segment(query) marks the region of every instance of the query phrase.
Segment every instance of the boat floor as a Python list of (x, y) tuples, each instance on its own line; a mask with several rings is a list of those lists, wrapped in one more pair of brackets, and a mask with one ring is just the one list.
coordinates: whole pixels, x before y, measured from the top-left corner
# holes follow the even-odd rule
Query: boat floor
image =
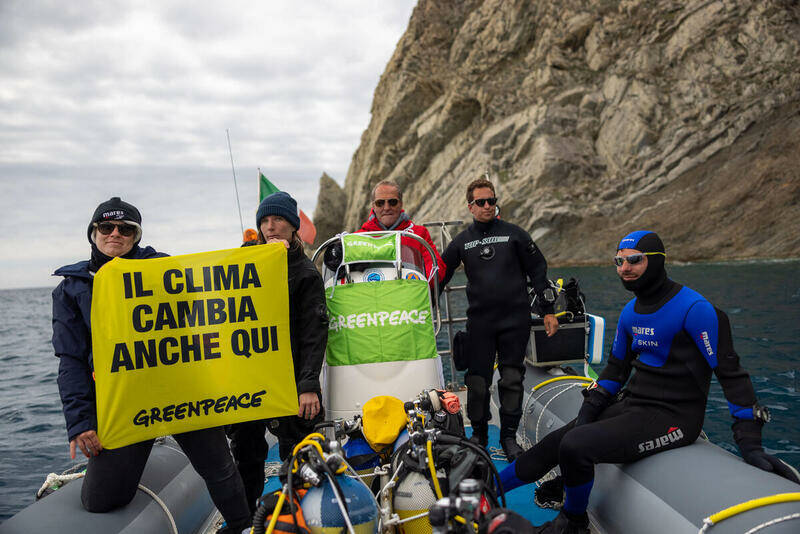
[[(554, 518), (558, 512), (553, 510), (538, 507), (533, 501), (535, 485), (531, 484), (516, 489), (506, 494), (506, 506), (524, 517), (534, 525), (538, 526)], [(489, 443), (488, 450), (499, 473), (509, 465), (499, 444), (499, 428), (495, 425), (489, 424)], [(267, 460), (267, 464), (280, 463), (277, 444), (271, 434), (267, 434), (270, 446)], [(264, 494), (271, 493), (281, 488), (278, 476), (267, 477), (265, 484)], [(467, 425), (467, 436), (471, 435), (471, 429), (466, 412), (466, 390), (457, 392), (461, 400), (462, 414)], [(219, 525), (222, 521), (218, 513), (217, 513), (204, 532), (212, 534)], [(492, 413), (492, 420), (499, 420), (498, 407), (493, 396), (491, 402), (490, 409)], [(602, 534), (592, 523), (590, 530), (592, 534)], [(493, 384), (492, 389), (497, 387)]]
[[(558, 513), (553, 510), (539, 508), (533, 501), (534, 485), (527, 485), (510, 492), (506, 496), (507, 507), (518, 513), (535, 525), (539, 525), (555, 517)], [(490, 424), (489, 437), (489, 448), (495, 465), (499, 473), (509, 465), (499, 445), (499, 428)], [(271, 493), (281, 488), (277, 475), (266, 479), (264, 494)], [(275, 463), (280, 462), (277, 445), (270, 448), (267, 463)], [(205, 532), (214, 532), (213, 527)], [(214, 525), (219, 521), (213, 521), (210, 526)], [(466, 434), (470, 434), (469, 427)]]

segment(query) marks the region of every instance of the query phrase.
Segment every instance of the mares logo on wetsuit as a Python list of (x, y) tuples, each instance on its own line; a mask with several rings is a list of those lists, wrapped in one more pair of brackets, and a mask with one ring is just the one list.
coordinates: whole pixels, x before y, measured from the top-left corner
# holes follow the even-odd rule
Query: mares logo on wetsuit
[(711, 346), (709, 337), (708, 332), (704, 331), (701, 333), (701, 337), (704, 343), (706, 349), (709, 356), (713, 356), (713, 350)]
[(634, 348), (655, 348), (659, 347), (658, 341), (652, 339), (648, 340), (635, 336), (656, 336), (655, 329), (651, 327), (639, 327), (633, 326), (632, 329), (633, 334), (636, 338), (633, 343)]
[(670, 427), (665, 435), (659, 437), (653, 440), (651, 440), (638, 444), (638, 449), (640, 453), (661, 448), (669, 444), (674, 443), (680, 440), (685, 436), (679, 427)]

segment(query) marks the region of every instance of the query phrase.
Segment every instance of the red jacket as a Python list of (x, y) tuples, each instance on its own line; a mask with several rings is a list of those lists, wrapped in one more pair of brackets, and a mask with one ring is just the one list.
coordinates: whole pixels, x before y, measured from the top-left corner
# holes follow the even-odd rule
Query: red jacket
[[(401, 222), (392, 230), (403, 230), (411, 232), (423, 238), (429, 245), (434, 253), (438, 267), (438, 281), (442, 281), (446, 272), (446, 266), (431, 238), (429, 231), (423, 225), (415, 225), (405, 214), (405, 212), (401, 212)], [(429, 277), (433, 267), (433, 263), (426, 249), (414, 239), (405, 237), (401, 239), (401, 244), (411, 247), (420, 251), (424, 262), (426, 277)], [(385, 228), (381, 226), (373, 211), (368, 219), (357, 232), (368, 232), (385, 231)]]

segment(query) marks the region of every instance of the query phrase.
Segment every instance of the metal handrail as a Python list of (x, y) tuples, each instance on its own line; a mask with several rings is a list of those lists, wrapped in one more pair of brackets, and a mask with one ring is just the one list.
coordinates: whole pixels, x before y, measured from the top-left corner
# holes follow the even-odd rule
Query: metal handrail
[[(443, 323), (447, 326), (447, 340), (449, 349), (437, 350), (438, 355), (449, 357), (452, 376), (452, 385), (455, 385), (456, 373), (452, 350), (454, 334), (453, 325), (466, 322), (468, 317), (451, 317), (451, 310), (450, 293), (457, 291), (466, 291), (466, 285), (453, 286), (447, 285), (444, 289), (444, 318), (442, 318), (439, 303), (438, 276), (433, 276), (434, 282), (434, 304), (436, 311), (436, 325), (434, 333), (437, 336)], [(422, 226), (438, 228), (442, 251), (447, 247), (449, 235), (445, 227), (452, 226), (460, 226), (464, 221), (458, 220), (450, 221), (435, 221), (422, 223)], [(425, 240), (415, 234), (405, 231), (399, 231), (403, 236), (407, 236), (421, 243), (432, 259), (433, 267), (438, 269), (433, 251)], [(316, 261), (322, 251), (337, 240), (341, 240), (342, 233), (328, 239), (317, 248), (312, 257), (312, 262)], [(364, 232), (370, 234), (381, 234), (398, 233), (394, 231), (384, 231), (380, 232)]]
[[(453, 383), (455, 383), (456, 375), (456, 370), (452, 352), (453, 342), (454, 336), (453, 325), (457, 323), (465, 323), (468, 319), (465, 317), (452, 318), (451, 313), (450, 293), (454, 291), (465, 291), (467, 285), (457, 286), (448, 286), (444, 287), (444, 308), (445, 318), (442, 322), (446, 323), (447, 329), (447, 333), (448, 349), (437, 351), (441, 356), (449, 355)], [(444, 250), (448, 244), (447, 238), (449, 234), (446, 229), (449, 226), (460, 226), (464, 222), (460, 220), (453, 220), (449, 221), (434, 221), (421, 223), (426, 227), (438, 228), (442, 250)]]

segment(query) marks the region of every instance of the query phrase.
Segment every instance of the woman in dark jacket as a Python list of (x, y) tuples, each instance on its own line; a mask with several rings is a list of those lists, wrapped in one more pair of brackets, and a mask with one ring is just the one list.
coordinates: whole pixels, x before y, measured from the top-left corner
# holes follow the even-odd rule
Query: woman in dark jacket
[[(93, 368), (90, 316), (94, 273), (114, 257), (141, 259), (167, 256), (149, 247), (138, 246), (142, 233), (139, 209), (115, 197), (97, 206), (87, 231), (91, 249), (91, 259), (59, 268), (54, 274), (65, 278), (53, 291), (53, 346), (59, 361), (58, 384), (67, 428), (71, 457), (75, 459), (77, 448), (89, 459), (81, 491), (82, 504), (87, 511), (103, 513), (125, 505), (133, 499), (153, 443), (149, 440), (115, 449), (104, 449), (98, 437)], [(249, 515), (241, 480), (235, 469), (222, 427), (178, 434), (174, 436), (198, 473), (203, 477), (213, 501), (230, 526), (221, 532), (239, 532), (249, 524)]]
[(251, 510), (255, 510), (256, 500), (262, 494), (264, 485), (264, 464), (269, 449), (265, 436), (265, 428), (278, 437), (280, 458), (284, 459), (290, 455), (293, 447), (314, 428), (315, 424), (323, 419), (319, 378), (327, 341), (328, 319), (322, 278), (314, 265), (305, 254), (302, 242), (297, 234), (300, 224), (296, 201), (285, 192), (278, 192), (264, 198), (257, 211), (258, 244), (283, 243), (287, 249), (291, 345), (299, 408), (298, 415), (236, 424), (228, 428), (233, 455), (244, 483)]

